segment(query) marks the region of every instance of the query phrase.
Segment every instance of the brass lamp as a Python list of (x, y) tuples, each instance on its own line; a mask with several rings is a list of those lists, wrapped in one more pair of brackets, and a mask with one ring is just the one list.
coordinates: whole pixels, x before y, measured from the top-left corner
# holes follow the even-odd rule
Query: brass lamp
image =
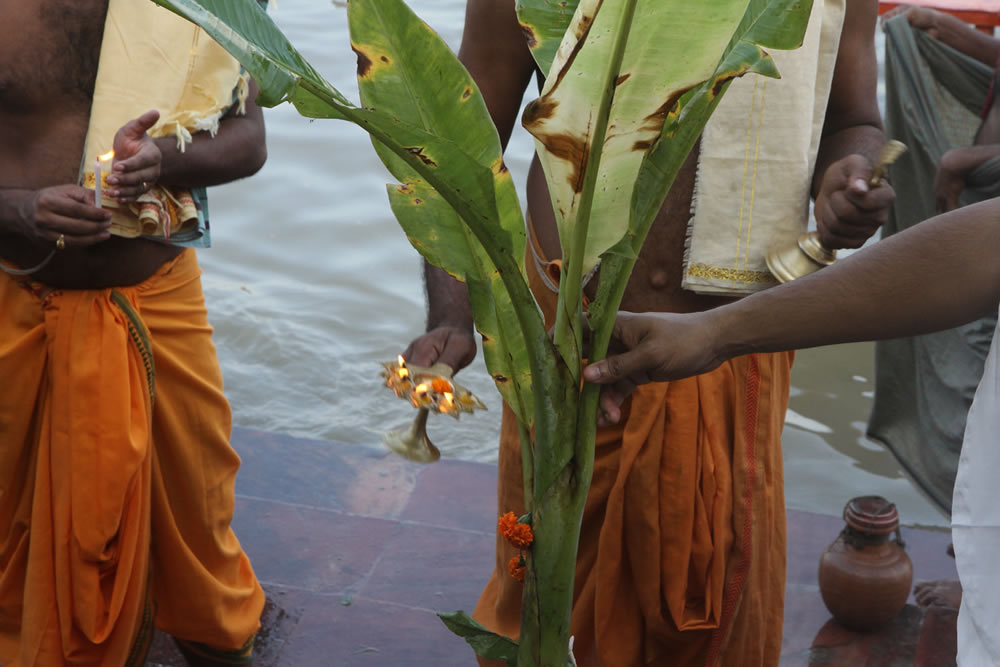
[[(795, 245), (781, 249), (774, 249), (769, 252), (766, 258), (767, 265), (772, 274), (782, 283), (788, 282), (818, 270), (833, 263), (836, 259), (836, 251), (826, 247), (821, 243), (818, 232), (808, 232), (799, 236)], [(871, 187), (878, 187), (885, 179), (890, 165), (907, 150), (905, 144), (896, 140), (890, 140), (883, 149), (869, 182)]]

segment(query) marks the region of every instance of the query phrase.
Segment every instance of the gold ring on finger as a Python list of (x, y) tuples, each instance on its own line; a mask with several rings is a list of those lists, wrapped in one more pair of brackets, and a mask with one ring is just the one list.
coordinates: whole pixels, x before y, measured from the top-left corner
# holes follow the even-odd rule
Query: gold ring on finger
[(61, 233), (56, 240), (55, 245), (58, 250), (62, 250), (66, 248), (65, 235)]

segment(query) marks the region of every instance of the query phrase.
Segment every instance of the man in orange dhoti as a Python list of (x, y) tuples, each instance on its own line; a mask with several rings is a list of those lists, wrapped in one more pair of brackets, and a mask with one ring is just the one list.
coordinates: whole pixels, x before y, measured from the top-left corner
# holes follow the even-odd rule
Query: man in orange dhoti
[[(230, 416), (208, 324), (194, 250), (164, 240), (205, 240), (207, 228), (199, 188), (253, 174), (265, 160), (263, 116), (252, 100), (255, 89), (222, 50), (189, 24), (150, 3), (127, 0), (45, 1), (4, 5), (0, 17), (10, 33), (0, 49), (0, 248), (0, 322), (0, 488), (0, 664), (6, 666), (143, 665), (155, 625), (174, 636), (194, 665), (248, 663), (265, 596), (230, 526), (239, 458), (229, 445)], [(94, 156), (113, 146), (117, 157), (103, 169), (97, 200)], [(178, 72), (190, 79), (172, 87), (164, 78)]]
[[(785, 526), (780, 440), (788, 394), (790, 354), (744, 356), (694, 379), (646, 386), (631, 398), (620, 426), (599, 428), (593, 481), (584, 512), (577, 567), (571, 634), (575, 637), (574, 653), (580, 667), (711, 665), (749, 667), (779, 664), (784, 598)], [(627, 311), (688, 312), (707, 310), (774, 284), (764, 262), (772, 229), (796, 237), (804, 228), (809, 196), (814, 196), (821, 239), (831, 248), (860, 246), (884, 221), (894, 195), (890, 187), (870, 188), (867, 184), (884, 140), (875, 94), (877, 72), (874, 48), (875, 0), (816, 0), (804, 47), (777, 60), (786, 89), (769, 82), (758, 91), (752, 79), (728, 91), (699, 144), (678, 175), (640, 254), (620, 308)], [(469, 0), (460, 58), (478, 83), (505, 146), (535, 67), (510, 0)], [(427, 265), (428, 332), (411, 343), (404, 355), (416, 365), (444, 362), (459, 370), (470, 362), (476, 351), (466, 287), (438, 269)], [(535, 297), (551, 321), (558, 281), (559, 239), (542, 171), (536, 158), (529, 171), (527, 193), (532, 256), (526, 259)], [(499, 538), (494, 572), (477, 606), (474, 617), (490, 629), (515, 638), (519, 632), (522, 587), (507, 572), (513, 551)], [(505, 411), (499, 457), (499, 513), (523, 511), (518, 430), (510, 411)], [(757, 198), (755, 207), (732, 193), (739, 178)]]

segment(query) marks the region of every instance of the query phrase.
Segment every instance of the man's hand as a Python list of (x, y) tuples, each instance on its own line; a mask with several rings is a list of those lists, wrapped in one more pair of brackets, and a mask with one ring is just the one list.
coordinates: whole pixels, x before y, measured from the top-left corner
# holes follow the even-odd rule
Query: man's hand
[(882, 21), (884, 22), (900, 14), (905, 14), (908, 22), (915, 28), (923, 31), (933, 38), (937, 39), (939, 35), (939, 25), (938, 20), (941, 13), (933, 9), (925, 7), (916, 7), (903, 5), (895, 8), (883, 14)]
[(444, 363), (451, 367), (455, 373), (468, 365), (475, 357), (477, 348), (475, 338), (471, 329), (448, 326), (439, 326), (412, 341), (405, 351), (403, 355), (407, 362), (418, 366), (429, 367), (436, 363)]
[(113, 146), (115, 157), (112, 175), (108, 177), (107, 182), (113, 189), (109, 194), (122, 203), (133, 201), (159, 180), (162, 158), (162, 153), (154, 141), (147, 133), (159, 120), (159, 111), (151, 110), (121, 127), (115, 135)]
[(964, 146), (946, 151), (941, 157), (937, 172), (934, 176), (934, 205), (938, 213), (946, 213), (959, 207), (958, 199), (965, 187), (965, 175), (987, 160), (991, 156), (978, 146)]
[(824, 175), (814, 210), (821, 241), (827, 248), (859, 248), (887, 221), (889, 211), (895, 199), (895, 192), (887, 182), (873, 188), (869, 184), (873, 169), (871, 163), (862, 155), (854, 154), (843, 158), (829, 166)]
[(111, 212), (94, 206), (94, 191), (73, 184), (50, 187), (28, 193), (17, 205), (17, 232), (42, 246), (53, 247), (61, 236), (67, 247), (84, 247), (107, 240), (110, 236), (110, 226)]
[(715, 352), (716, 328), (710, 324), (711, 312), (688, 314), (656, 313), (631, 313), (622, 311), (618, 313), (612, 334), (611, 355), (586, 367), (583, 373), (585, 381), (605, 385), (600, 397), (599, 424), (617, 424), (621, 417), (620, 406), (639, 384), (679, 379), (707, 372), (719, 366), (723, 359)]

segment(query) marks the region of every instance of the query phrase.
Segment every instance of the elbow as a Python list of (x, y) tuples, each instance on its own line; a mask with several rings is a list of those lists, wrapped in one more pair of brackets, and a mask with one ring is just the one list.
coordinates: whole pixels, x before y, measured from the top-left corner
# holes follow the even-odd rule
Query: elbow
[(267, 158), (267, 149), (265, 144), (262, 142), (254, 146), (252, 150), (248, 151), (244, 164), (246, 171), (245, 176), (251, 176), (260, 171), (266, 162)]

